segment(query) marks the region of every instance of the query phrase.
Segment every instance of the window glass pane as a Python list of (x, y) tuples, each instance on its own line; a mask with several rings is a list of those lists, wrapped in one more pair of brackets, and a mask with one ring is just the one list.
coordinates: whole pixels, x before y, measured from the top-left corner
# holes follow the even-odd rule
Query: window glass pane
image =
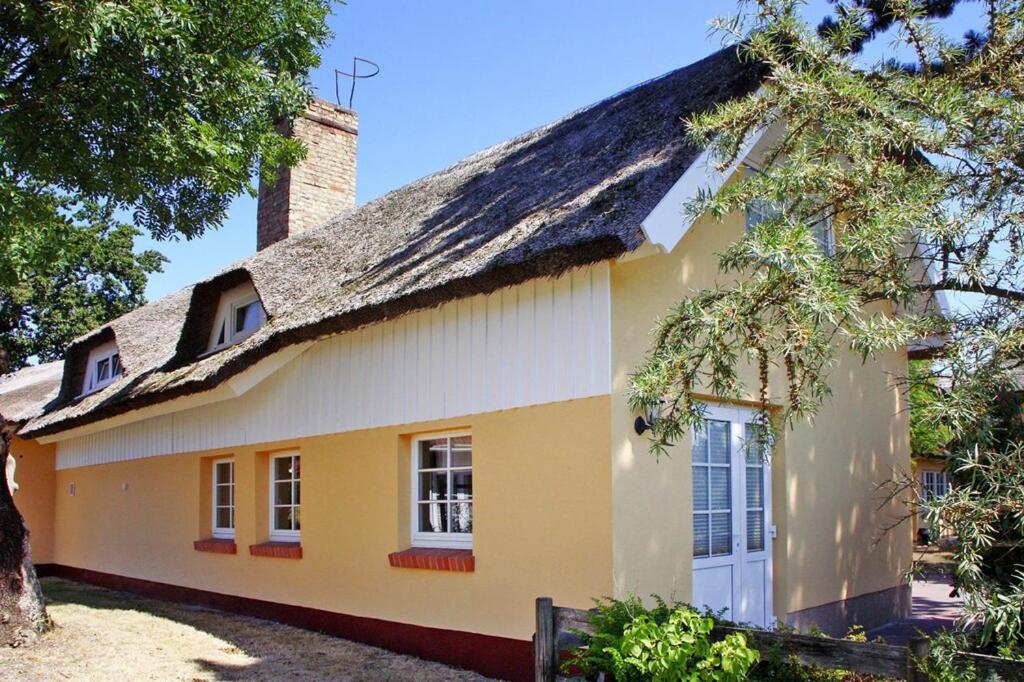
[(451, 457), (451, 467), (470, 467), (472, 464), (472, 449), (467, 445), (456, 445), (453, 438)]
[(432, 532), (439, 533), (446, 532), (447, 522), (447, 504), (441, 503), (419, 503), (419, 532)]
[(277, 505), (289, 505), (293, 503), (292, 492), (292, 482), (278, 482), (274, 484), (274, 503)]
[(420, 500), (443, 500), (447, 499), (447, 472), (432, 472), (419, 474), (420, 480)]
[(766, 454), (764, 446), (764, 440), (761, 436), (761, 431), (759, 426), (750, 423), (745, 424), (744, 445), (744, 453), (747, 464), (754, 465), (764, 462)]
[(238, 334), (252, 331), (259, 327), (260, 321), (260, 307), (258, 301), (254, 301), (250, 303), (235, 309), (234, 333)]
[(233, 528), (233, 524), (231, 516), (231, 510), (227, 507), (218, 507), (216, 513), (216, 527), (226, 529)]
[(459, 500), (468, 500), (472, 498), (472, 470), (454, 471), (452, 474), (452, 499)]
[(763, 511), (747, 511), (747, 550), (752, 551), (760, 551), (764, 549), (764, 532)]
[(216, 469), (215, 474), (217, 484), (223, 484), (232, 482), (232, 463), (228, 462), (219, 462), (215, 465)]
[(708, 420), (709, 455), (711, 463), (730, 464), (730, 426), (729, 422), (713, 420)]
[(450, 505), (451, 532), (458, 533), (472, 533), (472, 504), (467, 502), (459, 502)]
[(120, 361), (119, 354), (114, 354), (111, 359), (112, 369), (111, 376), (119, 376), (121, 373), (121, 366)]
[(419, 443), (419, 468), (424, 469), (443, 468), (447, 466), (447, 439), (425, 440)]
[[(771, 201), (760, 199), (753, 199), (748, 202), (746, 209), (746, 230), (751, 230), (764, 221), (776, 217), (780, 214), (779, 208)], [(752, 167), (744, 167), (744, 177), (752, 177), (760, 172)]]
[(301, 501), (301, 484), (299, 481), (295, 481), (292, 488), (293, 500), (293, 504), (298, 505)]
[(300, 519), (301, 513), (301, 508), (297, 506), (292, 508), (293, 529), (297, 531), (301, 529)]
[(292, 524), (294, 507), (285, 506), (283, 507), (275, 507), (274, 512), (274, 530), (293, 530)]
[(231, 486), (227, 485), (218, 485), (216, 488), (216, 499), (215, 504), (218, 506), (222, 506), (226, 507), (231, 505)]
[(711, 551), (712, 555), (724, 555), (731, 554), (731, 542), (732, 528), (731, 513), (727, 512), (723, 513), (715, 513), (711, 514)]
[(274, 459), (274, 476), (275, 480), (289, 480), (299, 478), (299, 457), (280, 457)]
[(693, 516), (694, 538), (694, 557), (708, 556), (710, 552), (709, 517), (705, 514), (696, 514)]
[(763, 471), (761, 467), (746, 467), (746, 506), (749, 508), (763, 508)]
[(103, 381), (110, 378), (110, 360), (106, 358), (97, 362), (96, 369), (96, 373), (97, 381)]
[(707, 431), (706, 424), (694, 429), (693, 440), (691, 452), (692, 462), (707, 462)]
[(731, 507), (731, 493), (730, 470), (728, 467), (710, 467), (710, 508), (716, 510), (729, 510)]
[(835, 252), (834, 236), (834, 232), (831, 220), (826, 218), (818, 221), (812, 227), (812, 234), (818, 246), (823, 253), (828, 256), (833, 256)]
[(225, 330), (226, 324), (222, 323), (220, 328), (218, 337), (215, 345), (219, 346), (224, 345), (225, 341)]
[(709, 501), (708, 494), (708, 467), (704, 466), (693, 466), (693, 506), (694, 510), (707, 510)]

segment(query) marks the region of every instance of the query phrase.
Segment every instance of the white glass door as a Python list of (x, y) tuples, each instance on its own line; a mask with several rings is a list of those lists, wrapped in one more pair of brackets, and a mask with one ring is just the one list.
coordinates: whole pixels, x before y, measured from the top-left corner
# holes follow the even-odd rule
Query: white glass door
[(724, 612), (724, 617), (734, 621), (768, 627), (773, 626), (771, 578), (770, 462), (752, 421), (753, 412), (739, 408), (708, 406), (703, 428), (694, 430), (691, 448), (693, 483), (693, 605)]

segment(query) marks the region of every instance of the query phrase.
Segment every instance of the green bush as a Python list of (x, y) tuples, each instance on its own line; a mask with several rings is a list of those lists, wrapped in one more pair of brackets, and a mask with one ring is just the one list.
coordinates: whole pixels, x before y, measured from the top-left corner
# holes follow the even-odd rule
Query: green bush
[(1017, 641), (1005, 642), (985, 641), (978, 631), (965, 632), (945, 631), (931, 636), (930, 640), (931, 644), (928, 659), (920, 662), (932, 682), (960, 682), (964, 680), (976, 680), (983, 682), (999, 680), (994, 673), (985, 678), (976, 671), (973, 664), (957, 657), (958, 652), (981, 653), (1024, 662), (1024, 649)]
[[(759, 682), (770, 682), (781, 680), (788, 682), (863, 682), (880, 679), (869, 675), (851, 673), (845, 670), (823, 668), (804, 664), (796, 656), (786, 653), (780, 645), (774, 644), (761, 649), (762, 656), (761, 660), (750, 673), (750, 679)], [(855, 624), (843, 638), (850, 641), (866, 642), (867, 638), (864, 629)], [(779, 624), (775, 632), (788, 633), (796, 633), (797, 629)], [(828, 637), (820, 629), (814, 627), (804, 634), (820, 637)]]
[(590, 619), (594, 634), (577, 633), (583, 636), (585, 646), (577, 649), (566, 663), (566, 669), (576, 668), (591, 678), (601, 672), (612, 672), (618, 682), (637, 682), (649, 680), (675, 680), (693, 682), (732, 682), (747, 679), (748, 672), (759, 659), (758, 651), (748, 646), (746, 637), (740, 633), (730, 634), (720, 641), (712, 642), (709, 636), (716, 622), (709, 614), (702, 614), (683, 604), (670, 605), (658, 598), (656, 608), (647, 609), (634, 594), (623, 600), (600, 600)]

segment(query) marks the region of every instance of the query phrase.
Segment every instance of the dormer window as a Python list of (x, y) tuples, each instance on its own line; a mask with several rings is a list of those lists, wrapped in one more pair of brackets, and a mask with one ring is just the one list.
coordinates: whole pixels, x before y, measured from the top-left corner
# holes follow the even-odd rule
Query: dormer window
[(227, 291), (222, 295), (207, 352), (216, 351), (240, 342), (258, 330), (266, 322), (266, 314), (253, 286), (247, 283)]
[(90, 350), (82, 394), (85, 395), (95, 392), (109, 385), (122, 375), (122, 368), (118, 349), (116, 343), (112, 341)]

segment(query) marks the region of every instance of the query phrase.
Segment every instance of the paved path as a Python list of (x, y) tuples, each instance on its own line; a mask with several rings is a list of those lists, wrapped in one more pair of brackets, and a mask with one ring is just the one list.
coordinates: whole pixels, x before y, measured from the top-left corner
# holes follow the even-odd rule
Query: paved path
[(912, 638), (921, 636), (920, 633), (929, 634), (941, 629), (952, 627), (959, 616), (962, 603), (959, 599), (950, 596), (952, 586), (948, 579), (915, 580), (912, 584), (912, 617), (868, 631), (869, 640), (880, 636), (892, 645), (905, 645)]

